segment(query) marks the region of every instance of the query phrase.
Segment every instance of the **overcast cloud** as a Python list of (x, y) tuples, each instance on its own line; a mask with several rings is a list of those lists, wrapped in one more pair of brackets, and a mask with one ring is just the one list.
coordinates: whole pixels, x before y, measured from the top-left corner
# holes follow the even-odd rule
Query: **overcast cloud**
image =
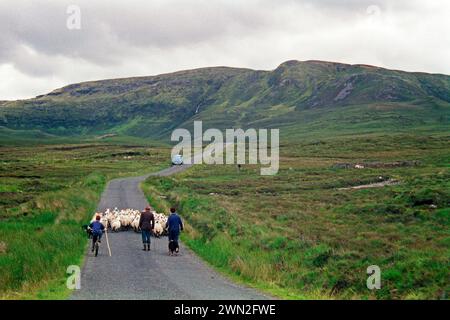
[[(297, 0), (218, 0), (60, 0), (48, 1), (2, 0), (0, 4), (0, 99), (30, 98), (71, 83), (98, 79), (157, 74), (192, 68), (221, 65), (271, 70), (287, 59), (306, 60), (314, 59), (353, 63), (362, 63), (397, 69), (450, 74), (450, 1), (446, 0)], [(77, 5), (81, 10), (81, 30), (71, 30), (66, 27), (68, 5)]]

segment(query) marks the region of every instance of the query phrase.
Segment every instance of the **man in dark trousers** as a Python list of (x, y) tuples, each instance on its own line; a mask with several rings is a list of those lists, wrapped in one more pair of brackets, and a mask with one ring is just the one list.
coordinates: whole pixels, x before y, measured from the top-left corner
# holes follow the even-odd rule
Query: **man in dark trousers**
[(151, 242), (150, 238), (151, 232), (154, 228), (155, 222), (153, 212), (152, 214), (151, 209), (148, 205), (143, 213), (142, 211), (139, 222), (139, 224), (142, 234), (142, 239), (144, 248), (142, 249), (145, 251), (150, 251), (150, 242)]
[[(182, 221), (180, 217), (176, 212), (176, 209), (172, 207), (170, 210), (171, 214), (169, 216), (166, 225), (167, 230), (168, 228), (169, 238), (169, 247), (170, 249), (170, 243), (173, 242), (175, 246), (175, 252), (177, 253), (179, 252), (178, 241), (178, 240), (180, 233), (183, 229), (183, 225)], [(169, 255), (170, 254), (174, 253), (169, 249)]]

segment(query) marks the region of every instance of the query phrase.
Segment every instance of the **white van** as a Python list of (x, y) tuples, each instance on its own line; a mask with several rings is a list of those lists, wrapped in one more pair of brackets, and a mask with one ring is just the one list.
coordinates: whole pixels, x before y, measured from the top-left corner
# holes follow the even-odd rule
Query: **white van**
[(183, 163), (183, 156), (179, 154), (172, 156), (172, 164), (175, 165), (182, 165)]

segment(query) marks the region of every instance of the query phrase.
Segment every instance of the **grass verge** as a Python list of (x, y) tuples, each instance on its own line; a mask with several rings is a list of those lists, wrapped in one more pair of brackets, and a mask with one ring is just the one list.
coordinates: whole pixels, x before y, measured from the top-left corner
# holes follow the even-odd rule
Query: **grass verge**
[[(144, 183), (143, 188), (151, 203), (160, 210), (167, 211), (169, 205), (176, 205), (188, 226), (182, 240), (200, 256), (219, 270), (243, 282), (283, 298), (306, 299), (447, 299), (449, 290), (448, 269), (450, 259), (449, 242), (450, 173), (448, 169), (449, 150), (447, 137), (438, 136), (399, 135), (390, 137), (380, 136), (364, 136), (298, 143), (291, 141), (285, 142), (281, 152), (281, 167), (278, 175), (270, 177), (259, 176), (259, 167), (245, 166), (238, 172), (234, 166), (195, 166), (188, 171), (172, 177), (150, 178)], [(366, 270), (369, 265), (378, 265), (382, 272), (382, 290), (371, 291), (366, 288), (367, 275)], [(380, 180), (395, 179), (399, 184), (380, 188), (345, 190), (339, 189), (376, 182)], [(367, 164), (363, 170), (337, 165), (342, 163), (354, 164), (361, 163)]]

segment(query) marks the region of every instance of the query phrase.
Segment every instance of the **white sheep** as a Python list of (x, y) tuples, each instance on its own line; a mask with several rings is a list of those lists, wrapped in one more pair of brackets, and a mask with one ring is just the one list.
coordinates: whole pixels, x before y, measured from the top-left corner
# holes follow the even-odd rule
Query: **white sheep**
[(140, 228), (139, 227), (140, 216), (136, 216), (131, 224), (131, 226), (135, 232), (138, 232)]
[(100, 220), (100, 221), (104, 226), (106, 230), (109, 226), (108, 219), (106, 217), (102, 217)]
[(114, 220), (111, 226), (112, 231), (119, 231), (121, 227), (121, 223), (119, 219), (115, 219), (117, 220)]
[[(139, 210), (131, 209), (122, 209), (120, 210), (116, 207), (112, 210), (108, 208), (103, 212), (98, 212), (93, 215), (92, 221), (94, 221), (97, 215), (100, 215), (102, 224), (107, 228), (111, 228), (112, 231), (118, 231), (132, 227), (134, 231), (138, 232), (140, 228), (139, 227), (139, 222), (141, 213)], [(166, 215), (152, 211), (155, 219), (155, 235), (159, 237), (159, 236), (164, 235), (166, 231), (164, 228), (168, 219)]]
[(131, 223), (129, 217), (129, 216), (124, 213), (120, 216), (120, 222), (122, 226), (123, 227), (128, 229), (128, 227), (129, 227)]
[(160, 237), (163, 234), (164, 230), (160, 223), (158, 222), (156, 222), (154, 226), (154, 233), (156, 237)]

